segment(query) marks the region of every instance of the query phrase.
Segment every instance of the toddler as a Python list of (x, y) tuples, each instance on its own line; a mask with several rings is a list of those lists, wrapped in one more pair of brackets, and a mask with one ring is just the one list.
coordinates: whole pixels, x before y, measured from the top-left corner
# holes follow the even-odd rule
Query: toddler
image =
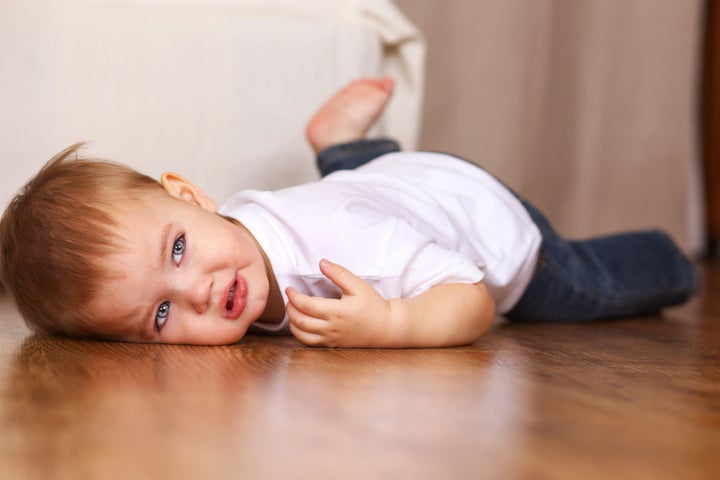
[(362, 140), (392, 95), (392, 79), (364, 79), (352, 83), (333, 96), (308, 123), (307, 136), (317, 155), (323, 180), (274, 192), (241, 191), (220, 207), (191, 182), (174, 173), (164, 173), (159, 182), (120, 164), (80, 157), (77, 144), (54, 156), (11, 202), (0, 223), (3, 282), (12, 293), (25, 320), (35, 332), (126, 341), (215, 345), (238, 342), (248, 330), (291, 333), (303, 344), (336, 347), (428, 347), (462, 345), (474, 342), (490, 327), (497, 312), (517, 321), (582, 321), (653, 313), (686, 300), (698, 289), (695, 269), (666, 235), (658, 231), (635, 232), (580, 241), (563, 240), (537, 210), (480, 167), (450, 155), (424, 152), (402, 153), (392, 140)]

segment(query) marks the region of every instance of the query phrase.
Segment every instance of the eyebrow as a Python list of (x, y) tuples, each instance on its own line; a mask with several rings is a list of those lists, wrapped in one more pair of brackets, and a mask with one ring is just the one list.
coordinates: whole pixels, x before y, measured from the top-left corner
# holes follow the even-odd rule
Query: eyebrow
[(153, 338), (154, 326), (152, 321), (148, 322), (147, 318), (152, 316), (149, 315), (151, 308), (146, 309), (142, 307), (141, 311), (143, 312), (139, 323), (138, 334), (141, 339), (148, 339)]
[[(140, 323), (139, 335), (141, 339), (149, 339), (153, 337), (154, 327), (150, 321), (150, 324), (147, 320), (143, 319)], [(147, 314), (146, 317), (147, 319)]]
[(158, 260), (158, 266), (162, 266), (166, 257), (167, 253), (167, 248), (169, 244), (170, 240), (169, 238), (172, 227), (171, 222), (164, 227), (163, 232), (160, 238), (160, 246)]
[[(141, 339), (149, 339), (153, 337), (155, 331), (154, 318), (152, 314), (152, 306), (142, 310), (146, 313), (143, 313), (139, 324), (138, 334), (139, 333)], [(166, 258), (167, 250), (170, 240), (170, 235), (172, 230), (173, 224), (169, 222), (163, 229), (160, 239), (159, 254), (157, 257), (157, 268), (161, 268)]]
[(141, 313), (139, 324), (138, 333), (141, 339), (151, 339), (154, 335), (154, 322), (152, 314), (152, 306), (147, 307), (139, 309)]

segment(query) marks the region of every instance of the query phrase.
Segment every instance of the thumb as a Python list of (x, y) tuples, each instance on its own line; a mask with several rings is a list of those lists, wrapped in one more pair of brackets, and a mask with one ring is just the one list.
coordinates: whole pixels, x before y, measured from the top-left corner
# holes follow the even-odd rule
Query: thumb
[(366, 283), (361, 279), (345, 268), (326, 259), (322, 259), (319, 263), (320, 269), (323, 274), (342, 290), (343, 294), (357, 293), (360, 288)]

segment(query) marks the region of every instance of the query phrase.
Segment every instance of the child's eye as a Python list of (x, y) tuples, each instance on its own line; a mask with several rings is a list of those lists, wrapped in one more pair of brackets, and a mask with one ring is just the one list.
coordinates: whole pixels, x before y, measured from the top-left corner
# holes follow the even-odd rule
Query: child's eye
[(155, 328), (158, 333), (161, 330), (167, 321), (169, 313), (170, 305), (170, 301), (165, 301), (160, 304), (156, 313), (155, 320)]
[(186, 247), (185, 242), (185, 237), (186, 236), (182, 235), (176, 239), (173, 245), (172, 256), (173, 261), (176, 265), (180, 263), (185, 252)]

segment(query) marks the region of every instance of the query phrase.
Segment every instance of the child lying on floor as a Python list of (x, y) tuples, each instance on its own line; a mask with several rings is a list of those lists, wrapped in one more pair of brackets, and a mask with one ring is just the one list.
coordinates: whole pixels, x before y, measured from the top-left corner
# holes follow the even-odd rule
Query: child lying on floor
[(249, 329), (291, 333), (304, 344), (337, 347), (431, 347), (473, 343), (490, 327), (497, 312), (518, 321), (581, 321), (652, 313), (687, 300), (699, 284), (693, 267), (667, 236), (658, 231), (645, 231), (570, 242), (557, 235), (539, 211), (478, 166), (440, 153), (400, 153), (392, 140), (362, 140), (392, 95), (391, 79), (363, 79), (350, 84), (330, 99), (309, 122), (306, 135), (318, 155), (323, 180), (274, 192), (241, 191), (220, 208), (194, 184), (174, 173), (163, 174), (160, 183), (120, 164), (80, 157), (77, 144), (56, 155), (11, 202), (1, 221), (2, 280), (14, 296), (24, 319), (37, 332), (127, 341), (215, 345), (238, 342)]

